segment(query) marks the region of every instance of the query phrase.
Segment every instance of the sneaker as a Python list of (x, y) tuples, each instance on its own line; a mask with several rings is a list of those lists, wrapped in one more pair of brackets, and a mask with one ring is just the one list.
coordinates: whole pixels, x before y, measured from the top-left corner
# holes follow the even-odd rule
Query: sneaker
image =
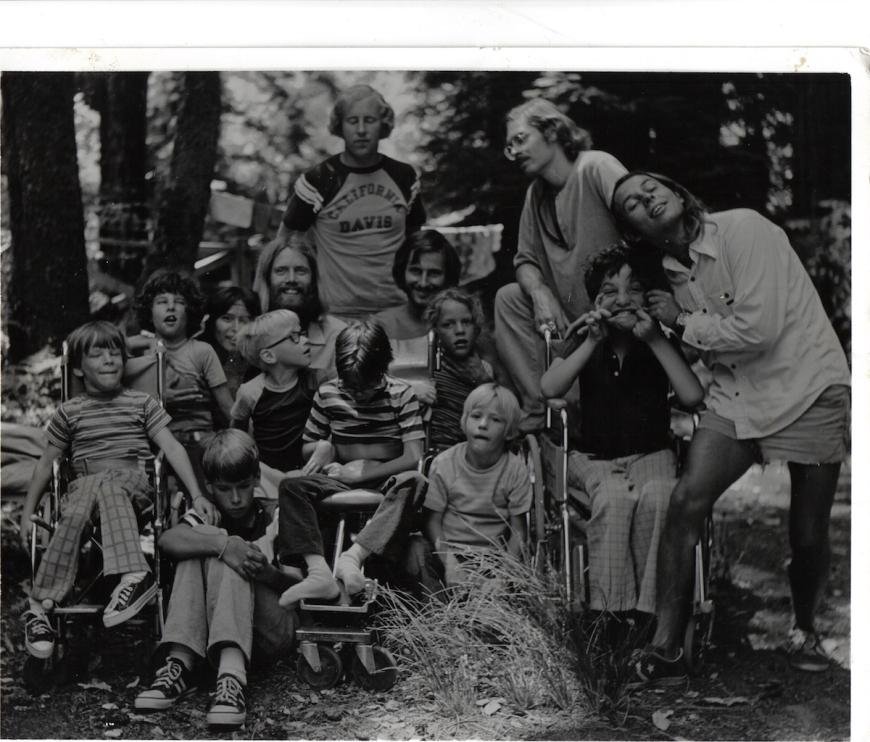
[(28, 653), (37, 658), (42, 659), (50, 658), (53, 654), (55, 641), (55, 634), (44, 612), (28, 609), (21, 615), (25, 625), (25, 646)]
[(216, 689), (212, 704), (206, 716), (207, 724), (211, 726), (232, 727), (240, 727), (246, 721), (246, 709), (245, 688), (236, 676), (225, 672), (217, 678)]
[(194, 692), (196, 688), (191, 681), (191, 673), (180, 660), (174, 657), (169, 657), (164, 665), (156, 671), (154, 680), (149, 688), (140, 692), (134, 702), (134, 706), (137, 710), (148, 711), (166, 710), (178, 700)]
[(630, 661), (631, 669), (637, 680), (643, 683), (675, 684), (687, 679), (687, 674), (683, 657), (683, 650), (680, 648), (678, 655), (673, 659), (666, 658), (652, 647), (633, 651)]
[(789, 634), (789, 663), (792, 668), (806, 672), (823, 672), (830, 668), (831, 660), (824, 648), (818, 633), (805, 631), (794, 627)]
[(126, 621), (134, 616), (156, 595), (157, 587), (153, 574), (149, 572), (140, 580), (133, 582), (122, 580), (113, 592), (109, 602), (103, 613), (103, 624), (107, 627), (113, 627)]

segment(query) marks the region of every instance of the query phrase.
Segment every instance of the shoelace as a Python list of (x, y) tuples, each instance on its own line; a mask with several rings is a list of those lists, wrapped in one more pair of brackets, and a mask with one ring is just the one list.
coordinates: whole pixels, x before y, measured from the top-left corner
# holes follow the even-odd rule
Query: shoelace
[(169, 661), (162, 667), (158, 669), (155, 675), (155, 680), (152, 687), (157, 688), (171, 688), (181, 677), (183, 670), (181, 663), (173, 661)]
[(120, 589), (117, 598), (114, 603), (114, 608), (116, 611), (119, 605), (123, 605), (127, 603), (134, 589), (138, 583), (128, 583)]
[(42, 638), (49, 638), (53, 637), (53, 631), (50, 626), (47, 619), (44, 615), (40, 615), (36, 613), (30, 613), (26, 620), (25, 626), (27, 631), (29, 631), (34, 640), (38, 640)]
[(233, 675), (226, 675), (218, 679), (214, 699), (214, 705), (229, 705), (235, 707), (244, 707), (244, 694), (240, 682)]

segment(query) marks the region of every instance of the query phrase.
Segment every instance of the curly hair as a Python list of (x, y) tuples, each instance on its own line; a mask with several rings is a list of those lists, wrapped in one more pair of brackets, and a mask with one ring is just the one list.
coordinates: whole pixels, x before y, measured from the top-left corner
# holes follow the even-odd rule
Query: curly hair
[(198, 328), (203, 316), (204, 298), (195, 279), (184, 273), (161, 268), (151, 274), (135, 297), (134, 306), (138, 321), (141, 327), (147, 330), (154, 331), (152, 309), (154, 300), (159, 294), (166, 293), (182, 296), (186, 302), (187, 333), (188, 337)]
[(631, 268), (632, 277), (642, 284), (643, 290), (660, 289), (670, 291), (670, 286), (661, 264), (660, 256), (653, 252), (632, 247), (622, 242), (617, 242), (593, 254), (586, 262), (584, 268), (584, 282), (589, 298), (594, 301), (605, 279), (617, 274), (625, 264)]
[(319, 297), (317, 264), (314, 249), (303, 233), (292, 231), (282, 238), (276, 238), (266, 244), (260, 253), (255, 270), (255, 275), (252, 288), (259, 298), (262, 312), (274, 309), (270, 306), (271, 298), (271, 272), (273, 263), (280, 253), (286, 249), (298, 252), (305, 260), (311, 274), (311, 283), (307, 300), (303, 306), (295, 310), (305, 328), (328, 310)]
[(683, 218), (686, 234), (696, 236), (702, 232), (708, 210), (702, 201), (683, 186), (665, 175), (642, 170), (634, 170), (623, 175), (616, 181), (611, 198), (610, 210), (613, 215), (617, 226), (627, 241), (636, 242), (643, 237), (637, 233), (629, 222), (620, 204), (616, 202), (615, 196), (619, 187), (630, 178), (638, 176), (648, 177), (657, 181), (675, 193), (683, 203)]
[(395, 254), (392, 270), (394, 282), (403, 291), (407, 292), (407, 283), (405, 279), (406, 269), (415, 257), (428, 253), (439, 254), (443, 257), (444, 271), (444, 287), (457, 286), (461, 273), (461, 262), (456, 251), (444, 235), (433, 229), (425, 229), (414, 232), (406, 238)]
[(388, 137), (392, 131), (395, 124), (395, 113), (393, 109), (380, 93), (369, 85), (359, 84), (351, 87), (339, 94), (330, 115), (328, 130), (335, 136), (342, 137), (342, 124), (348, 110), (353, 104), (366, 99), (373, 98), (378, 102), (380, 109), (379, 113), (381, 120), (379, 135), (381, 139)]
[(388, 336), (383, 326), (377, 321), (368, 320), (363, 322), (354, 322), (343, 329), (335, 339), (335, 365), (339, 379), (344, 383), (354, 388), (363, 388), (380, 383), (394, 357)]
[(126, 363), (127, 357), (127, 350), (124, 336), (120, 329), (110, 322), (104, 320), (88, 322), (74, 329), (66, 339), (69, 361), (73, 369), (80, 369), (83, 357), (93, 348), (99, 348), (120, 349), (123, 362)]
[(206, 318), (202, 335), (200, 339), (212, 345), (222, 360), (228, 354), (217, 341), (215, 335), (215, 328), (217, 320), (225, 314), (237, 303), (241, 303), (249, 313), (252, 319), (260, 314), (260, 303), (259, 298), (252, 290), (235, 285), (231, 285), (217, 288), (208, 298), (205, 307)]
[(259, 453), (256, 444), (249, 434), (237, 429), (225, 429), (217, 432), (208, 438), (203, 447), (201, 463), (205, 477), (209, 482), (219, 481), (229, 483), (237, 483), (252, 478), (259, 479)]
[(543, 98), (534, 98), (510, 110), (506, 117), (506, 123), (513, 121), (524, 121), (541, 132), (547, 141), (558, 144), (562, 149), (569, 160), (575, 160), (581, 151), (589, 150), (592, 145), (591, 135), (558, 109), (552, 102)]
[(424, 318), (430, 330), (435, 330), (439, 321), (444, 304), (449, 301), (453, 301), (463, 305), (469, 310), (474, 324), (479, 329), (484, 326), (485, 318), (481, 302), (478, 296), (456, 287), (451, 287), (441, 291), (431, 299), (424, 313)]

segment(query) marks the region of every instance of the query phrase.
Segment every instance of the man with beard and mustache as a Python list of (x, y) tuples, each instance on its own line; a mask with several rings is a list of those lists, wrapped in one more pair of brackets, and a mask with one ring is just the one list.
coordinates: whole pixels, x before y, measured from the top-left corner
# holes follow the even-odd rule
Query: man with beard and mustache
[(253, 289), (258, 295), (264, 312), (279, 309), (288, 309), (296, 313), (299, 318), (310, 349), (312, 369), (325, 369), (332, 376), (335, 371), (335, 338), (345, 326), (344, 322), (326, 312), (319, 296), (317, 262), (312, 248), (300, 233), (291, 233), (267, 244), (259, 256), (254, 279)]
[(378, 153), (379, 142), (391, 134), (395, 118), (393, 109), (377, 91), (367, 85), (355, 85), (339, 95), (330, 117), (329, 131), (344, 140), (345, 150), (332, 156), (297, 178), (277, 236), (282, 238), (293, 232), (308, 233), (314, 244), (321, 283), (320, 296), (329, 309), (344, 320), (361, 320), (381, 310), (402, 304), (404, 297), (389, 275), (394, 256), (407, 235), (419, 229), (425, 221), (425, 212), (419, 198), (419, 178), (413, 167)]

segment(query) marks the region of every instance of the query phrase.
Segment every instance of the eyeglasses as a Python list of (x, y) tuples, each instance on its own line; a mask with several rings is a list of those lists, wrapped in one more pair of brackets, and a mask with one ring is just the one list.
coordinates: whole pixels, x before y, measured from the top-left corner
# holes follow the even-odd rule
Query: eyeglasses
[(507, 143), (503, 151), (506, 158), (510, 161), (515, 161), (516, 157), (516, 150), (524, 145), (529, 138), (529, 134), (526, 132), (518, 132)]
[(265, 348), (272, 348), (289, 339), (295, 344), (299, 344), (304, 337), (307, 341), (307, 334), (301, 330), (296, 331), (292, 331), (270, 345), (265, 346)]

